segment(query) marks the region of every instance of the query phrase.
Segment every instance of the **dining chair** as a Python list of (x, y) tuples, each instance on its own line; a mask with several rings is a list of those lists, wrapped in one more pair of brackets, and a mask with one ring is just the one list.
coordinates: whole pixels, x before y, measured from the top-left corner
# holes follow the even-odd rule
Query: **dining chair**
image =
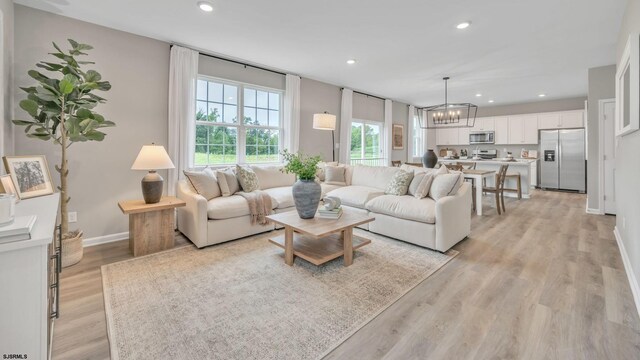
[(401, 161), (391, 161), (392, 168), (393, 167), (400, 167), (402, 163)]
[(474, 162), (458, 162), (457, 164), (461, 165), (463, 168), (468, 169), (475, 169), (476, 167), (476, 163)]
[(447, 168), (449, 170), (457, 171), (461, 171), (463, 170), (463, 166), (459, 164), (444, 164)]
[(421, 163), (415, 163), (409, 162), (405, 162), (406, 165), (418, 167), (423, 167), (423, 164)]
[(501, 165), (500, 169), (496, 175), (494, 187), (487, 187), (483, 186), (483, 192), (495, 194), (495, 198), (497, 211), (499, 215), (506, 212), (506, 209), (504, 203), (504, 184), (507, 170), (510, 165)]

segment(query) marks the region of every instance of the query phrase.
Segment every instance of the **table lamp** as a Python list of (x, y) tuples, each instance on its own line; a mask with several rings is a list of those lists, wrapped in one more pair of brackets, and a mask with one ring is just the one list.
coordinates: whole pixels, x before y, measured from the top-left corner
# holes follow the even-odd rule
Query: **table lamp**
[(152, 143), (151, 145), (144, 145), (138, 155), (131, 168), (133, 170), (146, 170), (150, 171), (141, 180), (142, 191), (145, 203), (150, 204), (158, 203), (161, 199), (163, 191), (163, 178), (155, 171), (162, 169), (172, 169), (175, 167), (166, 151), (164, 147), (160, 145), (156, 145)]
[(329, 114), (325, 111), (324, 113), (318, 113), (313, 115), (313, 129), (322, 130), (332, 130), (332, 161), (335, 161), (335, 138), (334, 132), (336, 128), (336, 115)]

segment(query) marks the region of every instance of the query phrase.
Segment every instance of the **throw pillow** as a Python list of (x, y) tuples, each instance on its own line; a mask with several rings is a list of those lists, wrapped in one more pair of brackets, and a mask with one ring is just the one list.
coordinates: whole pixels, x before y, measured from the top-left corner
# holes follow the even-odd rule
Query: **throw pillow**
[(220, 188), (219, 186), (213, 170), (209, 168), (207, 168), (202, 171), (190, 171), (184, 170), (183, 172), (185, 176), (188, 180), (196, 192), (204, 197), (208, 200), (217, 197), (221, 196)]
[(437, 201), (442, 198), (447, 196), (451, 196), (456, 194), (463, 181), (463, 178), (460, 173), (456, 172), (449, 172), (451, 173), (437, 175), (433, 180), (429, 193), (429, 197)]
[(343, 166), (336, 166), (326, 165), (325, 168), (325, 182), (326, 184), (346, 186), (346, 182), (345, 173), (346, 168)]
[(414, 176), (413, 172), (409, 172), (402, 170), (398, 170), (393, 176), (391, 180), (387, 185), (385, 190), (385, 194), (399, 196), (406, 195), (410, 184)]
[(246, 166), (236, 165), (236, 173), (238, 181), (244, 192), (251, 192), (259, 189), (259, 184), (257, 176), (255, 172), (250, 167)]
[(223, 197), (231, 196), (241, 189), (236, 176), (232, 168), (226, 168), (228, 169), (218, 170), (215, 172), (221, 192)]
[(429, 171), (431, 172), (426, 172), (416, 175), (416, 177), (420, 176), (419, 181), (414, 186), (415, 180), (411, 182), (409, 194), (414, 196), (415, 198), (420, 199), (427, 197), (430, 191), (434, 178), (434, 171)]
[(325, 181), (325, 167), (328, 166), (338, 166), (338, 162), (319, 162), (317, 165), (316, 177), (318, 181), (323, 182)]

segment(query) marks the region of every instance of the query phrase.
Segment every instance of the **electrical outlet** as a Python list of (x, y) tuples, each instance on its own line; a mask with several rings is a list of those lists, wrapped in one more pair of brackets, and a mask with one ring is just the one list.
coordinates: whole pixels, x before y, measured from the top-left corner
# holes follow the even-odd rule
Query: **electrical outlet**
[(68, 212), (68, 221), (69, 223), (73, 223), (77, 222), (77, 212)]

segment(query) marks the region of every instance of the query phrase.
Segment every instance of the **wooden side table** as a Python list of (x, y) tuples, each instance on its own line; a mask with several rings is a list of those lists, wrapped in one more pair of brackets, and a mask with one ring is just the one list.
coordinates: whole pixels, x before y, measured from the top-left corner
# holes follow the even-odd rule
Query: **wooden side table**
[(130, 200), (117, 202), (122, 212), (129, 215), (129, 233), (130, 249), (135, 257), (173, 248), (174, 244), (175, 208), (186, 206), (185, 202), (175, 197), (166, 196), (162, 198), (159, 203), (151, 204), (147, 204), (142, 200)]

